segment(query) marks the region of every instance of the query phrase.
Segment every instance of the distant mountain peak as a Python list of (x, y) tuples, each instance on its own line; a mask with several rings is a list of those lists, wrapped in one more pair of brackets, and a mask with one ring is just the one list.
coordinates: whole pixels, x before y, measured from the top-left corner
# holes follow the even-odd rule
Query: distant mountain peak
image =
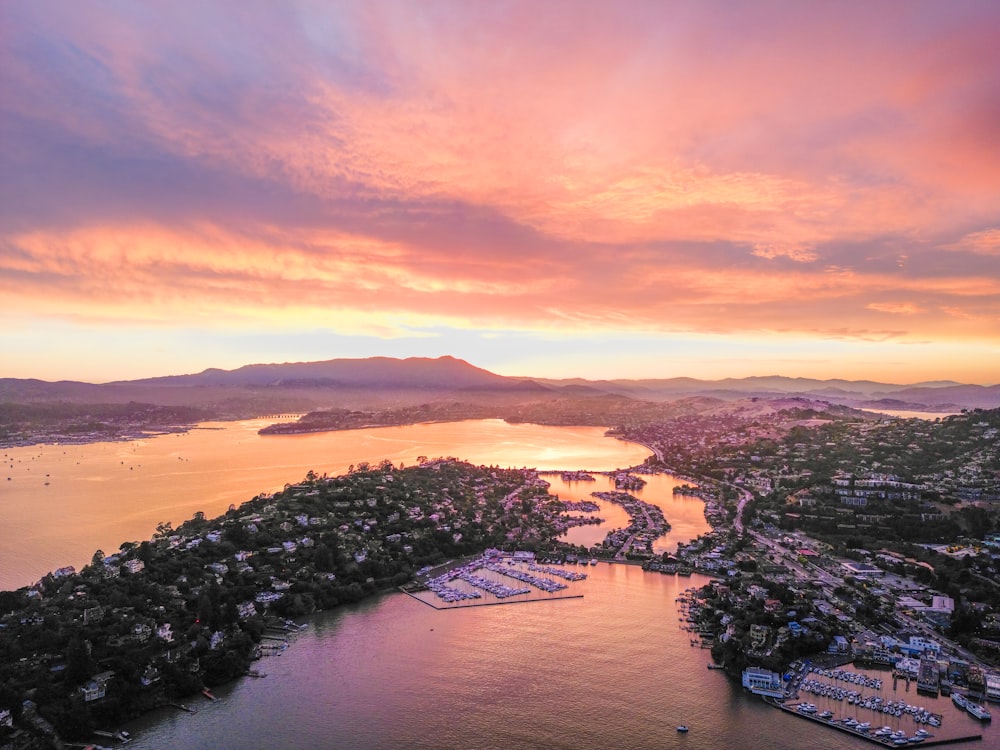
[(279, 386), (284, 383), (370, 387), (455, 388), (503, 386), (511, 380), (495, 374), (452, 356), (443, 356), (438, 358), (414, 357), (403, 359), (387, 357), (355, 358), (342, 358), (311, 362), (261, 363), (245, 365), (232, 370), (209, 368), (197, 374), (166, 376), (126, 382), (154, 386)]

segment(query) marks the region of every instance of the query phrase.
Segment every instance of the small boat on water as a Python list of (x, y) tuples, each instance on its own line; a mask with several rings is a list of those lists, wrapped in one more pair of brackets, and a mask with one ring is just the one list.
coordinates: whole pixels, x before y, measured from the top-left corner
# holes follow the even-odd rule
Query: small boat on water
[(677, 728), (677, 732), (682, 733), (686, 733), (690, 730), (689, 729), (687, 725), (679, 725)]

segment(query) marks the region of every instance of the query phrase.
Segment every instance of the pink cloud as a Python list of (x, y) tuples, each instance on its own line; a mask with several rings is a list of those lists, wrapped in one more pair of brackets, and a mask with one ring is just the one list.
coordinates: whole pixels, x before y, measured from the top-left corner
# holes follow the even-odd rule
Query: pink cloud
[[(253, 320), (272, 315), (309, 324), (390, 328), (403, 319), (470, 327), (511, 326), (527, 329), (799, 330), (837, 335), (995, 337), (1000, 274), (984, 262), (997, 253), (996, 211), (1000, 203), (1000, 153), (996, 148), (1000, 59), (992, 34), (1000, 17), (989, 3), (880, 5), (587, 3), (375, 3), (338, 6), (241, 3), (194, 8), (163, 3), (119, 7), (78, 3), (56, 15), (31, 7), (5, 9), (9, 40), (0, 54), (3, 126), (13, 134), (0, 148), (9, 213), (0, 229), (0, 287), (20, 311), (130, 317), (140, 302), (151, 319)], [(907, 324), (887, 332), (887, 314)], [(979, 260), (952, 264), (958, 250)]]

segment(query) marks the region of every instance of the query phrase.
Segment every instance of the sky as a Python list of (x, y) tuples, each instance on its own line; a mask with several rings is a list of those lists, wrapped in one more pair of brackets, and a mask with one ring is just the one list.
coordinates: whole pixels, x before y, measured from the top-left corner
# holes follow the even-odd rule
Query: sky
[(432, 2), (173, 2), (9, 0), (0, 8), (0, 376), (104, 381), (278, 362), (373, 356), (455, 356), (505, 375), (599, 378), (793, 376), (915, 382), (947, 379), (988, 385), (1000, 378), (1000, 3), (955, 1), (691, 2)]

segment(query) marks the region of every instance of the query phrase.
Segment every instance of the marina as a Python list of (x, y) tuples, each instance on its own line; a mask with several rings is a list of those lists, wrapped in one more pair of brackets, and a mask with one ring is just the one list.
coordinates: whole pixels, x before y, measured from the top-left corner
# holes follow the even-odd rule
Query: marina
[[(579, 598), (584, 595), (569, 588), (575, 584), (587, 579), (587, 574), (562, 568), (537, 565), (531, 553), (515, 553), (520, 557), (512, 558), (509, 554), (491, 550), (484, 555), (465, 561), (453, 561), (437, 566), (445, 570), (432, 576), (428, 570), (418, 575), (415, 583), (401, 588), (403, 592), (436, 609), (445, 609), (570, 598)], [(566, 583), (536, 574), (541, 573), (563, 579)], [(424, 595), (426, 591), (434, 594), (433, 600)], [(525, 585), (518, 586), (510, 585), (514, 580)]]
[[(854, 671), (842, 667), (830, 668), (805, 663), (787, 676), (783, 692), (761, 693), (764, 702), (782, 711), (872, 743), (887, 747), (914, 745), (932, 746), (979, 740), (982, 734), (944, 726), (947, 702), (935, 696), (926, 698), (932, 707), (910, 702), (907, 695), (900, 695), (895, 686), (888, 688), (882, 677), (877, 674)], [(968, 701), (958, 693), (952, 693), (952, 701), (959, 709), (966, 710)], [(950, 715), (949, 723), (968, 723), (960, 713)], [(803, 700), (802, 694), (814, 700)]]
[(912, 736), (902, 730), (893, 730), (886, 725), (873, 731), (869, 722), (859, 722), (855, 719), (839, 720), (832, 716), (825, 716), (818, 713), (814, 704), (803, 703), (797, 704), (786, 704), (776, 699), (766, 698), (766, 702), (787, 714), (811, 721), (832, 729), (881, 746), (892, 747), (920, 744), (924, 746), (936, 746), (982, 740), (982, 734), (974, 734), (937, 738), (932, 735), (926, 730), (916, 730)]

